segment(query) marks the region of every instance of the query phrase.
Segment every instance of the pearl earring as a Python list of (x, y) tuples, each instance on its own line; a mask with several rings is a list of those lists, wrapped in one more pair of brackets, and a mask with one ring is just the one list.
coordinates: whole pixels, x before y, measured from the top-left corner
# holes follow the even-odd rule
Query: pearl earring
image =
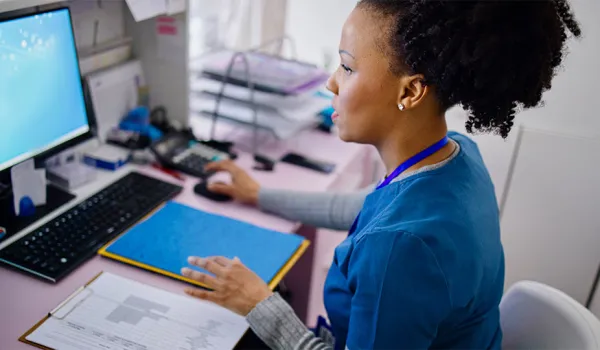
[(399, 105), (398, 103), (398, 108), (401, 112), (402, 111), (406, 108), (405, 107), (401, 102)]

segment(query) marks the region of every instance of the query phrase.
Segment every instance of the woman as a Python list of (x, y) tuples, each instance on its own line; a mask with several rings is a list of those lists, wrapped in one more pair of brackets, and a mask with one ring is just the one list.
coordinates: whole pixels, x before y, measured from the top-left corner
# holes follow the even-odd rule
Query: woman
[[(450, 107), (460, 104), (469, 112), (467, 131), (493, 132), (505, 138), (510, 132), (517, 109), (537, 106), (561, 61), (568, 30), (579, 37), (580, 31), (565, 0), (531, 1), (489, 1), (361, 0), (345, 23), (340, 45), (341, 65), (328, 82), (328, 89), (334, 93), (334, 120), (344, 141), (375, 145), (389, 174), (374, 190), (350, 195), (301, 195), (263, 189), (232, 163), (211, 164), (211, 169), (229, 171), (232, 175), (232, 184), (214, 184), (212, 190), (229, 194), (241, 201), (256, 204), (269, 211), (322, 226), (350, 229), (349, 237), (338, 246), (325, 286), (325, 302), (337, 349), (462, 348), (500, 348), (502, 335), (499, 323), (499, 307), (504, 285), (504, 259), (500, 236), (498, 209), (492, 183), (475, 144), (460, 134), (448, 133), (444, 115)], [(288, 305), (240, 261), (215, 258), (190, 258), (190, 264), (209, 270), (214, 276), (187, 269), (181, 273), (212, 286), (215, 291), (187, 290), (193, 296), (215, 302), (246, 317), (255, 333), (270, 347), (276, 349), (325, 349), (333, 346), (314, 336), (298, 319)]]

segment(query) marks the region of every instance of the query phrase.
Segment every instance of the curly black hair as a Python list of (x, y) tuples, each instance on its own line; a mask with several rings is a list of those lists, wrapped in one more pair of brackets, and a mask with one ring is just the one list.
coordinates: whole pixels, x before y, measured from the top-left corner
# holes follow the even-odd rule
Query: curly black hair
[(471, 0), (467, 1), (449, 0), (360, 0), (358, 7), (389, 18), (393, 20), (389, 35), (389, 49), (395, 58), (390, 69), (395, 74), (423, 74), (425, 83), (434, 86), (441, 106), (444, 110), (459, 104), (469, 113), (466, 127), (468, 132), (492, 132), (506, 138), (511, 130), (517, 109), (534, 107), (540, 104), (543, 92), (551, 87), (551, 82), (564, 56), (567, 30), (578, 38), (582, 33), (566, 0)]

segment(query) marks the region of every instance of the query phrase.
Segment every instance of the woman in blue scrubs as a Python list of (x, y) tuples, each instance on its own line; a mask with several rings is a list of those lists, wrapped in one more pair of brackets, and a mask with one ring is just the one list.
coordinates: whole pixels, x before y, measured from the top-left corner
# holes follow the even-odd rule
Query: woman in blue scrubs
[(387, 176), (367, 192), (351, 195), (305, 195), (264, 189), (231, 162), (211, 164), (211, 168), (232, 173), (232, 184), (214, 184), (212, 190), (291, 218), (349, 230), (349, 236), (338, 246), (325, 284), (325, 303), (334, 340), (316, 336), (301, 323), (287, 304), (239, 260), (220, 257), (190, 258), (190, 264), (212, 272), (211, 276), (185, 267), (181, 273), (211, 286), (214, 292), (188, 288), (188, 294), (216, 303), (247, 317), (253, 331), (272, 349), (313, 349), (500, 348), (502, 336), (499, 320), (499, 307), (504, 285), (504, 258), (500, 235), (498, 208), (493, 185), (476, 145), (465, 136), (448, 132), (444, 116), (449, 107), (460, 105), (468, 112), (467, 131), (491, 132), (505, 138), (511, 130), (517, 110), (537, 106), (559, 66), (568, 31), (578, 37), (581, 32), (571, 13), (566, 0), (490, 1), (361, 0), (345, 23), (339, 49), (341, 64), (326, 86), (335, 94), (333, 119), (343, 141), (375, 145), (387, 170)]

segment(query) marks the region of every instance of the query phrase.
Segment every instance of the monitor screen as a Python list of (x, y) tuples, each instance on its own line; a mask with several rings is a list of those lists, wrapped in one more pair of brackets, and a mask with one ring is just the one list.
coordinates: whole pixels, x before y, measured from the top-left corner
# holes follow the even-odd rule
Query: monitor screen
[(0, 172), (18, 163), (48, 150), (86, 133), (90, 130), (81, 81), (74, 36), (68, 9), (60, 9), (4, 21), (0, 20)]

